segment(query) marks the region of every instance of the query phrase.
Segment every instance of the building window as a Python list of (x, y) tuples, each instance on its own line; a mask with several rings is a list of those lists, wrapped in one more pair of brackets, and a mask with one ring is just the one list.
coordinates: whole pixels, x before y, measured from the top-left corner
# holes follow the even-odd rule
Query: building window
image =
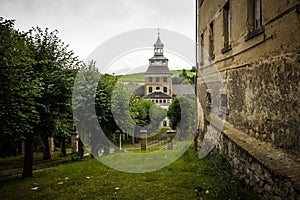
[(167, 87), (164, 87), (163, 90), (164, 93), (167, 93), (168, 91)]
[(204, 34), (202, 33), (200, 37), (201, 37), (200, 46), (200, 65), (202, 66), (204, 63)]
[(263, 32), (262, 26), (261, 1), (262, 0), (248, 0), (247, 19), (247, 25), (249, 33), (248, 34), (245, 39), (246, 39), (246, 41), (258, 35)]
[(254, 0), (254, 28), (255, 30), (261, 27), (262, 23), (261, 18), (261, 0)]
[(156, 87), (156, 90), (159, 91), (160, 89), (160, 87)]
[(160, 78), (158, 77), (156, 77), (156, 82), (160, 82)]
[(213, 60), (214, 58), (214, 22), (211, 22), (209, 26), (209, 60)]
[(149, 77), (148, 81), (149, 79), (149, 82), (152, 82), (152, 77)]
[(212, 102), (211, 93), (209, 92), (207, 92), (207, 97), (206, 95), (207, 99), (207, 103), (206, 101), (207, 107), (211, 107), (212, 106)]
[(148, 89), (149, 93), (152, 93), (152, 87), (149, 87)]
[(156, 100), (157, 105), (158, 104), (158, 100)]
[(220, 105), (220, 110), (219, 108), (221, 116), (224, 116), (221, 114), (227, 114), (228, 113), (227, 110), (227, 95), (225, 94), (221, 94)]
[(225, 5), (223, 9), (223, 29), (224, 43), (224, 47), (221, 52), (224, 53), (230, 50), (231, 49), (230, 42), (231, 27), (230, 12), (230, 7), (229, 0)]
[(164, 127), (167, 126), (167, 121), (163, 121), (163, 125)]
[(162, 100), (159, 100), (160, 105), (162, 102)]
[(166, 100), (163, 100), (164, 105), (166, 102)]
[(164, 77), (163, 80), (163, 82), (167, 82), (167, 77)]

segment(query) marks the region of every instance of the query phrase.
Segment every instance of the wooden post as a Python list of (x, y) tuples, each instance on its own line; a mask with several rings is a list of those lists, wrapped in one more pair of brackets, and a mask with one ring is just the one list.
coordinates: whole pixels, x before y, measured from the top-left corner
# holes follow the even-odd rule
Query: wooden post
[(78, 152), (78, 135), (76, 132), (71, 135), (71, 140), (72, 154), (77, 154)]
[(142, 130), (140, 131), (141, 145), (141, 151), (146, 151), (147, 147), (147, 130)]
[(168, 146), (168, 150), (172, 150), (173, 148), (172, 136), (175, 132), (171, 130), (168, 130), (167, 133), (167, 138)]

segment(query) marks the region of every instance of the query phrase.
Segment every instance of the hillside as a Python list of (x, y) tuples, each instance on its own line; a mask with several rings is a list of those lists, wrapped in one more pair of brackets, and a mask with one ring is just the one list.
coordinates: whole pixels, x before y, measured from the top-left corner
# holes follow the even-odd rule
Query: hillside
[[(128, 82), (143, 83), (144, 81), (144, 73), (138, 73), (134, 74), (129, 74), (120, 76), (120, 79), (119, 80), (123, 82)], [(181, 75), (183, 70), (171, 70), (171, 71), (173, 74), (173, 78), (178, 77), (179, 77), (180, 73)], [(190, 72), (190, 70), (186, 70), (188, 76), (192, 77), (192, 76), (196, 74), (194, 72)]]

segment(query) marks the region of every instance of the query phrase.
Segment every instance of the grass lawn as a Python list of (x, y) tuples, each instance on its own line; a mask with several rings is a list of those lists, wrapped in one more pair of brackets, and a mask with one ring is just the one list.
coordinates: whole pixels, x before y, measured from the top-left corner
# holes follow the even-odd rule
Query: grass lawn
[(255, 195), (236, 178), (232, 175), (223, 157), (217, 154), (204, 159), (198, 159), (196, 154), (190, 148), (187, 152), (172, 164), (160, 170), (148, 173), (136, 174), (128, 173), (117, 171), (106, 166), (101, 163), (96, 159), (92, 159), (64, 164), (42, 171), (34, 173), (34, 178), (29, 178), (24, 180), (18, 177), (14, 177), (0, 181), (0, 189), (1, 199), (130, 199), (203, 199), (258, 199)]

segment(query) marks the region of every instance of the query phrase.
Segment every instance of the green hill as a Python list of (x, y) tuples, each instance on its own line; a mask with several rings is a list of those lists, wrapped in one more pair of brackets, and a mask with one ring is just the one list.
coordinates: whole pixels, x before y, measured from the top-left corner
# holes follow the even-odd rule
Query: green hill
[[(137, 73), (133, 74), (121, 75), (119, 80), (123, 82), (128, 82), (143, 83), (144, 81), (144, 73)], [(179, 77), (180, 73), (181, 75), (183, 70), (171, 70), (171, 71), (173, 74), (173, 78), (175, 77)], [(192, 77), (192, 76), (196, 74), (194, 72), (190, 72), (190, 70), (186, 70), (188, 76)]]

